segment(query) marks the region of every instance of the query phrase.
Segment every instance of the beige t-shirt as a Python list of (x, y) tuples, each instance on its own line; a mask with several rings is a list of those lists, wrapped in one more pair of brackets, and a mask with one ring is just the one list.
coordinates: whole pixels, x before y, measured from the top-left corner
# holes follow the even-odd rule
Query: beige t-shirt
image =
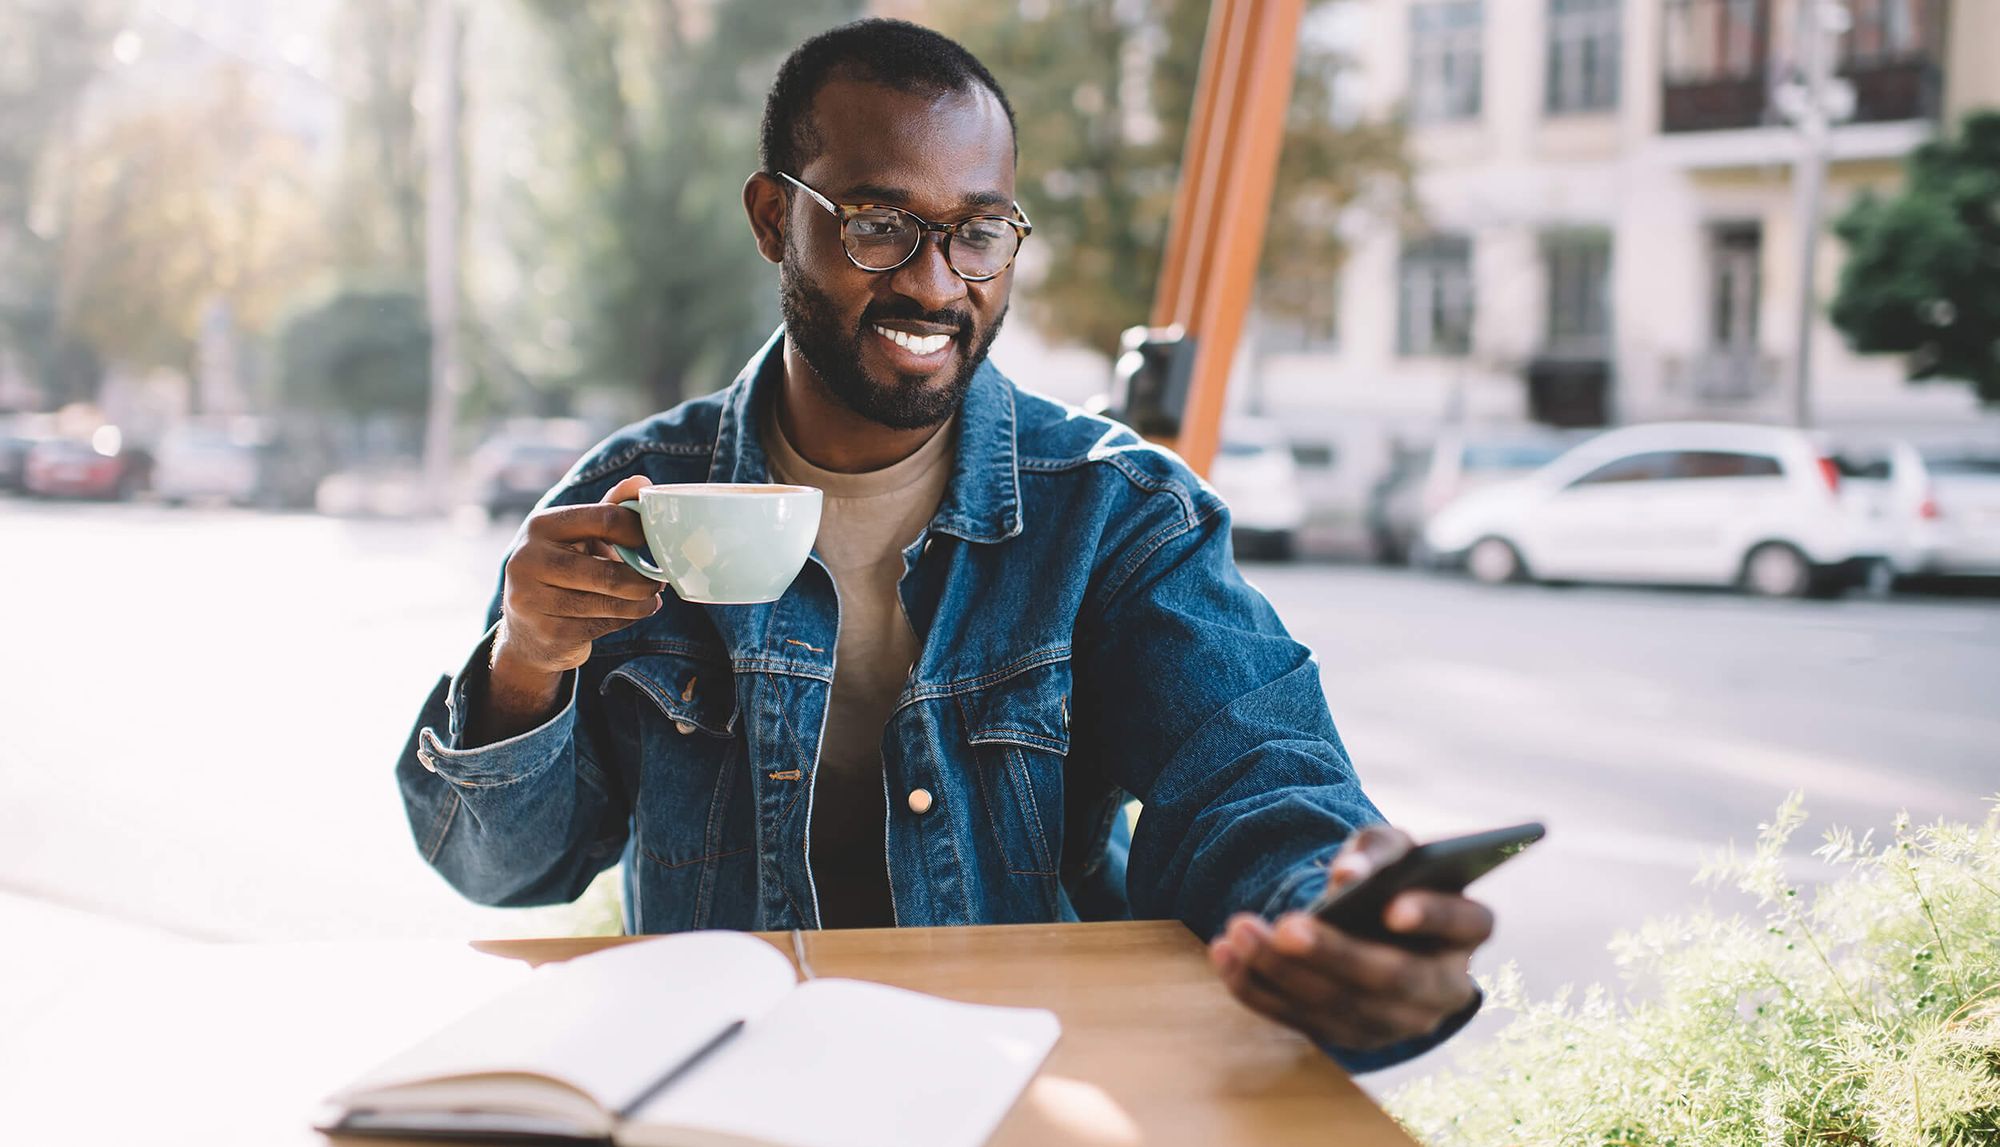
[(762, 435), (773, 477), (781, 483), (819, 487), (825, 495), (815, 549), (832, 574), (840, 606), (834, 678), (813, 790), (810, 859), (825, 927), (887, 926), (894, 923), (886, 872), (882, 735), (919, 650), (897, 591), (904, 570), (903, 549), (914, 541), (935, 515), (950, 476), (955, 422), (944, 426), (910, 457), (879, 470), (851, 474), (826, 471), (806, 461), (786, 440), (773, 414), (765, 416)]

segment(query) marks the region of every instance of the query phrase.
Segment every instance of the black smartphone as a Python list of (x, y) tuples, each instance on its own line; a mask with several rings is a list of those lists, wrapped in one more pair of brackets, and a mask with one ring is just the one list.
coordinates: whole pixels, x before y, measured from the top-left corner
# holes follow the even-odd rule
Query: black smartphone
[(1423, 889), (1456, 893), (1545, 835), (1544, 825), (1532, 822), (1415, 845), (1403, 857), (1370, 873), (1361, 880), (1339, 888), (1331, 888), (1307, 911), (1349, 935), (1421, 951), (1436, 947), (1436, 942), (1393, 932), (1385, 927), (1382, 917), (1390, 900), (1407, 889)]

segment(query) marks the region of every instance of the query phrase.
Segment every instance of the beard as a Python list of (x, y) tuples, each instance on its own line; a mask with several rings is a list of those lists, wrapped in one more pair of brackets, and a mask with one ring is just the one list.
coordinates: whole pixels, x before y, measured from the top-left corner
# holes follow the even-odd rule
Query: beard
[[(780, 267), (780, 303), (788, 339), (838, 402), (866, 419), (894, 430), (913, 430), (940, 426), (956, 413), (1003, 322), (1005, 307), (985, 330), (978, 329), (970, 310), (924, 311), (904, 296), (869, 304), (851, 330), (842, 326), (832, 298), (796, 269), (790, 250)], [(884, 380), (871, 377), (861, 365), (863, 338), (877, 337), (870, 329), (875, 323), (901, 319), (953, 327), (957, 358), (949, 376), (940, 381), (936, 375), (894, 374)]]

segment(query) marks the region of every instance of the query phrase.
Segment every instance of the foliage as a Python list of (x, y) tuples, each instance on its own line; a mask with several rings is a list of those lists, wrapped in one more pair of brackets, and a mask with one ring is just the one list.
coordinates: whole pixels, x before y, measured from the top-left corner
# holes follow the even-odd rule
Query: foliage
[(1394, 1095), (1389, 1106), (1420, 1139), (1432, 1145), (1569, 1144), (1614, 1147), (1846, 1144), (1861, 1147), (1937, 1144), (1970, 1147), (2000, 1143), (2000, 803), (1979, 827), (1942, 822), (1916, 828), (1899, 816), (1888, 848), (1835, 828), (1817, 851), (1837, 872), (1808, 896), (1787, 878), (1783, 847), (1806, 817), (1796, 793), (1761, 830), (1754, 853), (1711, 860), (1701, 877), (1752, 893), (1768, 911), (1762, 926), (1703, 912), (1689, 919), (1652, 922), (1612, 944), (1635, 998), (1620, 1000), (1599, 986), (1530, 1004), (1511, 965), (1489, 987), (1489, 1005), (1520, 1013), (1491, 1045), (1472, 1052), (1454, 1073), (1421, 1080)]
[(776, 322), (774, 274), (755, 252), (741, 206), (741, 184), (756, 167), (757, 130), (764, 95), (782, 57), (808, 35), (858, 14), (857, 0), (828, 0), (775, 4), (752, 0), (585, 0), (520, 0), (550, 52), (547, 74), (561, 95), (540, 123), (553, 175), (523, 181), (521, 193), (534, 204), (536, 218), (513, 238), (522, 260), (546, 281), (562, 282), (560, 329), (574, 345), (573, 379), (639, 387), (660, 407), (723, 385)]
[(1858, 351), (1908, 353), (1912, 379), (1948, 378), (1970, 381), (1984, 403), (2000, 403), (2000, 110), (1969, 114), (1957, 139), (1933, 141), (1919, 148), (1910, 159), (1908, 187), (1893, 200), (1864, 195), (1834, 227), (1849, 250), (1830, 317)]
[[(1022, 294), (1037, 325), (1052, 337), (1112, 351), (1123, 328), (1147, 321), (1157, 282), (1211, 5), (1202, 0), (1048, 0), (1027, 13), (977, 0), (947, 0), (934, 11), (939, 28), (960, 39), (994, 71), (1016, 108), (1020, 134), (1019, 194), (1036, 227), (1033, 245), (1047, 254), (1047, 277)], [(1410, 178), (1399, 127), (1345, 123), (1335, 114), (1333, 87), (1347, 62), (1318, 37), (1306, 33), (1302, 39), (1259, 283), (1265, 312), (1321, 324), (1345, 248), (1334, 221), (1381, 182), (1400, 187)], [(1320, 0), (1313, 14), (1332, 6)]]
[(279, 339), (280, 385), (288, 408), (316, 410), (359, 420), (380, 415), (420, 415), (425, 409), (428, 394), (430, 331), (423, 298), (406, 289), (346, 288), (292, 316), (284, 325)]
[(201, 316), (214, 299), (223, 298), (246, 331), (268, 331), (282, 308), (314, 279), (325, 260), (310, 155), (301, 139), (270, 121), (255, 78), (239, 67), (222, 68), (181, 102), (156, 103), (109, 120), (84, 139), (77, 156), (61, 298), (71, 326), (108, 359), (136, 367), (191, 368)]
[(118, 12), (109, 0), (14, 0), (0, 4), (0, 351), (12, 351), (57, 404), (94, 395), (99, 370), (98, 355), (67, 326), (57, 305), (69, 202), (59, 150), (54, 146), (74, 121), (81, 97), (97, 74)]
[(348, 0), (334, 11), (335, 58), (344, 100), (341, 146), (329, 220), (336, 266), (344, 275), (395, 276), (412, 283), (419, 282), (424, 261), (424, 156), (416, 105), (417, 84), (426, 37), (424, 0)]

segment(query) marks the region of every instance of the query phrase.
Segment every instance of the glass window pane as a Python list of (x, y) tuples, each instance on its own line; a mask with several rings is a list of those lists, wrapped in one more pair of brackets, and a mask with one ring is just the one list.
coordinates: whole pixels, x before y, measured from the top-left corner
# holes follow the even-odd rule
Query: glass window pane
[(1664, 480), (1671, 475), (1674, 456), (1673, 452), (1650, 452), (1626, 457), (1605, 464), (1572, 483), (1572, 487), (1577, 486)]
[(1418, 355), (1463, 355), (1470, 352), (1474, 307), (1470, 241), (1463, 236), (1435, 236), (1406, 242), (1399, 269), (1399, 340), (1402, 353)]
[(1481, 107), (1483, 36), (1483, 0), (1433, 0), (1411, 8), (1410, 114), (1418, 123), (1478, 117)]
[[(1622, 0), (1553, 0), (1548, 14), (1547, 73), (1546, 107), (1556, 114), (1608, 110), (1617, 106), (1618, 68), (1622, 45)], [(1674, 52), (1670, 43), (1668, 56), (1670, 71)], [(1669, 26), (1671, 39), (1672, 20), (1670, 11)]]

